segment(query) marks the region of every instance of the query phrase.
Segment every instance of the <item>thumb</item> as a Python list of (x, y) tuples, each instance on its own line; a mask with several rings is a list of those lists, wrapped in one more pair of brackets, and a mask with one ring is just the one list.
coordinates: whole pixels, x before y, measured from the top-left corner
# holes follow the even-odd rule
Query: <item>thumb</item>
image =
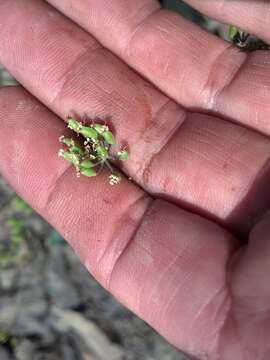
[(270, 265), (270, 210), (259, 223), (255, 226), (250, 235), (248, 244), (241, 250), (234, 262), (232, 273), (231, 283), (233, 296), (237, 299), (237, 301), (248, 310), (257, 312), (269, 309), (270, 311), (270, 287), (269, 283)]
[(259, 223), (255, 226), (250, 235), (248, 244), (242, 248), (234, 258), (230, 271), (231, 308), (222, 330), (219, 345), (219, 353), (223, 355), (222, 359), (254, 360), (255, 359), (270, 359), (269, 337), (270, 331), (270, 287), (269, 283), (270, 265), (270, 210)]

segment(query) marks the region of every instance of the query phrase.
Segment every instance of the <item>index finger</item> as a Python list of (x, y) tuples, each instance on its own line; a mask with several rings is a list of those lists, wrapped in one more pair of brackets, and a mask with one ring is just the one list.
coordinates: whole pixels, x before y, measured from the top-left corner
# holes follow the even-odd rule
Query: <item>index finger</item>
[[(269, 83), (270, 71), (269, 53), (263, 51), (249, 55), (241, 51), (227, 42), (222, 40), (198, 27), (175, 13), (160, 8), (156, 0), (125, 1), (119, 0), (110, 1), (109, 6), (107, 0), (46, 0), (95, 36), (102, 44), (115, 53), (159, 88), (179, 103), (190, 108), (211, 111), (270, 135), (270, 122), (268, 121), (270, 113), (269, 97), (270, 91)], [(255, 1), (243, 1), (243, 9), (250, 8)], [(262, 17), (263, 26), (268, 29), (267, 17)], [(221, 4), (234, 3), (234, 1), (222, 1)], [(213, 3), (218, 3), (218, 0), (211, 0), (211, 8)]]
[(189, 4), (206, 14), (224, 23), (238, 26), (244, 30), (256, 35), (267, 42), (270, 42), (269, 25), (269, 2), (262, 0), (203, 0), (205, 1), (197, 0), (184, 0)]

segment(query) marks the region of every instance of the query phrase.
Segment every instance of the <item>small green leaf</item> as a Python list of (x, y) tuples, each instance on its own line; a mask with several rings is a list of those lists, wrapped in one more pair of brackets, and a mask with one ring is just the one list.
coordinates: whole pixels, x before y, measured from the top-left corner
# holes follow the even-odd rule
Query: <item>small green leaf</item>
[(23, 242), (24, 238), (22, 234), (18, 233), (17, 234), (13, 234), (12, 237), (12, 241), (17, 244), (21, 244)]
[(127, 150), (122, 150), (117, 153), (118, 157), (121, 161), (127, 161), (129, 158), (129, 154)]
[(68, 127), (72, 130), (79, 133), (82, 127), (81, 123), (72, 118), (69, 118), (68, 121)]
[(108, 144), (113, 145), (116, 143), (114, 135), (113, 136), (112, 132), (108, 131), (104, 131), (101, 135), (105, 140)]
[(78, 166), (80, 161), (80, 157), (76, 154), (72, 153), (68, 151), (61, 151), (60, 149), (59, 155), (63, 157), (66, 161), (68, 161), (76, 166)]
[(70, 162), (73, 163), (74, 161), (74, 155), (72, 153), (68, 152), (63, 152), (62, 155), (65, 160)]
[(79, 133), (85, 137), (85, 138), (96, 139), (98, 138), (98, 134), (96, 130), (92, 128), (84, 126), (84, 127), (81, 128), (79, 132), (81, 132)]
[(87, 177), (93, 177), (97, 175), (96, 171), (94, 169), (90, 168), (81, 168), (80, 171), (81, 174)]
[(97, 154), (101, 157), (103, 158), (107, 158), (108, 156), (108, 152), (106, 148), (100, 145), (98, 145), (96, 149)]
[(8, 342), (11, 336), (9, 333), (4, 330), (0, 330), (0, 344), (3, 345)]
[(14, 202), (15, 208), (23, 212), (24, 214), (29, 215), (33, 213), (33, 211), (31, 207), (23, 200), (20, 197), (16, 196), (14, 200)]
[(83, 160), (80, 165), (82, 168), (91, 168), (95, 165), (94, 164), (92, 161), (88, 160)]
[(11, 218), (7, 220), (7, 224), (12, 228), (21, 229), (23, 227), (24, 223), (22, 220), (15, 218)]
[(239, 29), (235, 26), (230, 26), (229, 29), (229, 37), (232, 41), (233, 40), (235, 36), (236, 36), (239, 31)]

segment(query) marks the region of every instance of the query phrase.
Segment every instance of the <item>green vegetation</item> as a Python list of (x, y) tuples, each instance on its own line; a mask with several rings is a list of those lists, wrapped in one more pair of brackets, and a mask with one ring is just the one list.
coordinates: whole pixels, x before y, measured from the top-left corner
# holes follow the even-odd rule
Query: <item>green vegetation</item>
[(20, 262), (25, 259), (27, 252), (26, 240), (28, 235), (28, 229), (27, 231), (26, 220), (34, 213), (30, 206), (17, 196), (11, 202), (12, 215), (7, 219), (6, 223), (8, 230), (8, 238), (0, 243), (0, 268), (8, 266), (14, 263)]
[(121, 180), (120, 174), (114, 170), (110, 162), (118, 160), (123, 161), (129, 160), (129, 152), (125, 149), (118, 151), (116, 158), (110, 154), (110, 149), (112, 145), (116, 145), (115, 135), (110, 131), (108, 126), (103, 124), (94, 123), (89, 126), (85, 125), (73, 118), (69, 117), (67, 120), (68, 128), (84, 139), (82, 146), (80, 140), (79, 141), (72, 138), (66, 138), (65, 136), (61, 136), (59, 140), (66, 147), (59, 150), (59, 156), (63, 158), (74, 166), (78, 177), (82, 175), (88, 177), (94, 177), (98, 175), (101, 169), (105, 166), (109, 169), (110, 173), (109, 178), (109, 183), (112, 185), (118, 184)]
[(270, 46), (261, 40), (253, 36), (252, 36), (247, 32), (238, 28), (238, 27), (232, 25), (232, 26), (229, 27), (229, 37), (237, 47), (245, 51), (265, 50), (269, 50)]

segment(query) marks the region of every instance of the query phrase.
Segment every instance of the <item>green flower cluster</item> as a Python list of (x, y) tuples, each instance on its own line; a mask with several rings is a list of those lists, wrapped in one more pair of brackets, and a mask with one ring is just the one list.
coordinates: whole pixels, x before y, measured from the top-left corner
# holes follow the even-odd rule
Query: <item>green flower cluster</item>
[(92, 177), (97, 176), (99, 172), (95, 169), (102, 169), (104, 165), (110, 170), (109, 183), (112, 185), (118, 184), (121, 180), (121, 175), (115, 172), (110, 163), (110, 160), (117, 160), (126, 161), (129, 157), (128, 151), (124, 149), (119, 151), (116, 158), (110, 155), (110, 146), (117, 144), (114, 136), (107, 125), (94, 123), (89, 126), (85, 125), (73, 118), (68, 118), (67, 120), (68, 128), (75, 132), (79, 136), (81, 135), (84, 139), (83, 145), (78, 141), (72, 138), (66, 138), (65, 136), (61, 136), (59, 140), (61, 143), (65, 145), (65, 149), (60, 149), (59, 156), (73, 164), (76, 170), (78, 177), (82, 175), (88, 177)]

